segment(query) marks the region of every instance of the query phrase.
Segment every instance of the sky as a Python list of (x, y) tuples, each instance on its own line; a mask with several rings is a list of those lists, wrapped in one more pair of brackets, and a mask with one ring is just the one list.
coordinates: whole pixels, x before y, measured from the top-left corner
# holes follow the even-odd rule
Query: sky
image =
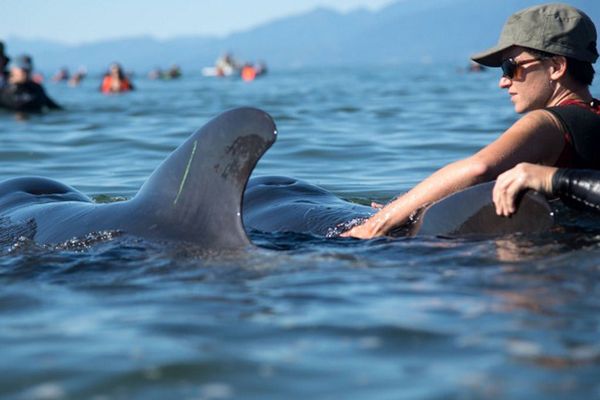
[(70, 44), (79, 44), (101, 40), (144, 35), (149, 35), (159, 39), (190, 35), (224, 36), (231, 33), (251, 28), (271, 20), (308, 11), (318, 7), (325, 7), (344, 12), (359, 8), (377, 10), (395, 1), (393, 0), (202, 0), (95, 0), (0, 0), (0, 40), (13, 37), (50, 40)]

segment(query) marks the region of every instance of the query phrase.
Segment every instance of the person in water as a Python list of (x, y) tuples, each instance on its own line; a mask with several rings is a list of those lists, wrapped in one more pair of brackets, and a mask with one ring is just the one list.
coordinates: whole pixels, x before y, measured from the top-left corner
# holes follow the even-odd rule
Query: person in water
[(14, 111), (25, 112), (40, 112), (46, 109), (61, 109), (63, 108), (47, 95), (43, 87), (32, 79), (33, 62), (30, 56), (26, 55), (20, 55), (15, 61), (10, 70), (10, 75), (8, 83), (0, 92), (0, 106)]
[(114, 93), (125, 92), (129, 91), (134, 90), (134, 86), (129, 79), (125, 74), (119, 63), (114, 63), (110, 65), (108, 73), (104, 77), (100, 88), (101, 92), (106, 93)]
[(71, 76), (67, 67), (61, 67), (57, 73), (52, 77), (52, 81), (55, 82), (68, 82)]
[(476, 184), (496, 179), (500, 174), (523, 162), (559, 167), (600, 169), (600, 159), (597, 155), (600, 148), (600, 135), (592, 134), (600, 130), (600, 102), (592, 97), (589, 90), (594, 74), (593, 64), (598, 57), (595, 26), (589, 17), (581, 11), (568, 5), (555, 3), (535, 6), (520, 11), (510, 16), (504, 26), (497, 46), (471, 57), (475, 61), (488, 67), (502, 67), (499, 87), (507, 90), (517, 113), (526, 113), (497, 139), (472, 156), (447, 165), (434, 173), (402, 196), (392, 201), (363, 223), (341, 234), (348, 237), (370, 238), (389, 234), (394, 228), (404, 225), (416, 210), (453, 193)]
[(5, 53), (4, 43), (0, 41), (0, 89), (1, 89), (8, 84), (9, 77), (9, 73), (7, 69), (7, 67), (10, 61), (10, 59)]

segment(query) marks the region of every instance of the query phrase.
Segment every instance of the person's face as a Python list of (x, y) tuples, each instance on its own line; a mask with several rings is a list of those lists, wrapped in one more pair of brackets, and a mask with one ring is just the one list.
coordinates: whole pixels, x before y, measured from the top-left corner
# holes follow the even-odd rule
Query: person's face
[(13, 67), (10, 71), (10, 82), (15, 84), (22, 83), (26, 82), (28, 78), (28, 72), (25, 70), (21, 68), (17, 67)]
[(514, 61), (509, 69), (512, 73), (512, 77), (505, 74), (500, 78), (499, 85), (502, 88), (507, 89), (516, 112), (521, 113), (543, 108), (548, 106), (554, 91), (553, 83), (551, 81), (549, 66), (550, 64), (550, 59), (542, 59), (528, 52), (524, 48), (515, 47), (504, 52), (503, 59), (507, 64), (511, 58)]
[(116, 77), (119, 76), (120, 69), (119, 66), (115, 65), (111, 65), (110, 68), (110, 73), (111, 75)]

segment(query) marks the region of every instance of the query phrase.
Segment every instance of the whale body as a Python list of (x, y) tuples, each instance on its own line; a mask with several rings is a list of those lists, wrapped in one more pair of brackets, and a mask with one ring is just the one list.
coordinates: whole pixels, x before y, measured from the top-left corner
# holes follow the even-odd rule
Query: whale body
[(241, 220), (241, 205), (245, 186), (258, 160), (276, 140), (276, 127), (271, 117), (263, 111), (252, 108), (238, 108), (220, 114), (194, 133), (159, 165), (134, 197), (127, 201), (104, 204), (93, 203), (88, 197), (69, 186), (53, 180), (39, 177), (27, 177), (11, 179), (0, 183), (0, 226), (3, 236), (24, 236), (43, 244), (60, 243), (75, 237), (82, 237), (89, 233), (110, 230), (120, 231), (143, 238), (193, 243), (204, 248), (227, 249), (241, 248), (250, 245)]
[[(247, 231), (304, 233), (319, 236), (335, 236), (347, 229), (350, 223), (363, 220), (376, 212), (370, 207), (348, 202), (317, 186), (291, 178), (266, 176), (248, 180), (259, 159), (275, 142), (277, 131), (273, 119), (264, 111), (246, 107), (223, 112), (195, 132), (160, 164), (132, 199), (120, 202), (97, 204), (72, 187), (50, 179), (38, 177), (15, 178), (0, 182), (0, 239), (25, 237), (43, 244), (54, 244), (102, 231), (117, 231), (147, 239), (192, 243), (206, 249), (239, 249), (251, 245)], [(394, 233), (408, 236), (421, 235), (459, 236), (468, 235), (498, 235), (517, 232), (541, 232), (551, 227), (554, 221), (547, 201), (538, 193), (528, 192), (523, 196), (517, 213), (510, 218), (499, 217), (495, 213), (491, 196), (492, 182), (463, 190), (424, 208), (410, 226)]]
[[(377, 210), (371, 207), (347, 202), (322, 188), (300, 180), (282, 177), (272, 176), (251, 179), (246, 190), (244, 201), (244, 222), (247, 228), (265, 232), (287, 232), (307, 234), (318, 236), (335, 236), (374, 214)], [(493, 182), (487, 182), (459, 191), (423, 208), (415, 213), (415, 218), (411, 223), (392, 232), (391, 236), (437, 236), (454, 237), (475, 235), (482, 236), (491, 236), (515, 233), (537, 233), (546, 231), (555, 224), (552, 210), (544, 196), (532, 191), (526, 192), (520, 200), (517, 212), (509, 218), (496, 215), (492, 197)]]

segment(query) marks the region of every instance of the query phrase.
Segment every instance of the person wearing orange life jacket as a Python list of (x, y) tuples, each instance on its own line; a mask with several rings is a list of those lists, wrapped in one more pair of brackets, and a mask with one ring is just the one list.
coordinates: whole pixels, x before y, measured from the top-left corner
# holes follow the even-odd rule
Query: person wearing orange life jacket
[(130, 81), (125, 75), (120, 65), (116, 63), (112, 63), (109, 68), (109, 72), (104, 76), (100, 89), (102, 93), (116, 93), (129, 91), (134, 90), (134, 86)]
[(251, 81), (255, 79), (257, 75), (257, 72), (255, 67), (254, 67), (250, 64), (245, 64), (241, 71), (241, 76), (244, 81)]

